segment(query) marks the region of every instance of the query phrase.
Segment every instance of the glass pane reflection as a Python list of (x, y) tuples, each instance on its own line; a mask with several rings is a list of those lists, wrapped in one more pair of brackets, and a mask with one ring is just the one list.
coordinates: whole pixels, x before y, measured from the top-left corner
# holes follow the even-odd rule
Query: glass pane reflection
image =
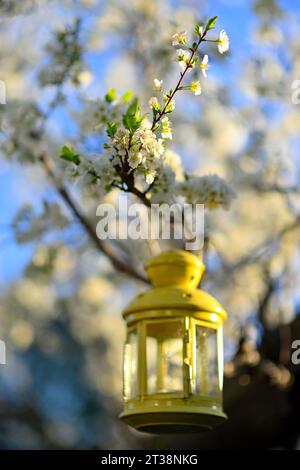
[(183, 390), (183, 325), (181, 321), (169, 321), (153, 323), (147, 325), (146, 349), (147, 359), (147, 382), (148, 394), (180, 392)]
[(138, 362), (137, 364), (138, 356), (138, 350), (137, 335), (136, 331), (133, 331), (128, 333), (128, 334), (124, 349), (124, 371), (123, 369), (124, 379), (123, 384), (124, 388), (123, 391), (124, 399), (127, 400), (137, 397), (137, 387), (138, 381), (137, 372)]
[(217, 341), (216, 330), (209, 328), (196, 325), (196, 351), (195, 360), (196, 382), (196, 389), (195, 391), (197, 395), (216, 396), (220, 393), (218, 370), (217, 345)]

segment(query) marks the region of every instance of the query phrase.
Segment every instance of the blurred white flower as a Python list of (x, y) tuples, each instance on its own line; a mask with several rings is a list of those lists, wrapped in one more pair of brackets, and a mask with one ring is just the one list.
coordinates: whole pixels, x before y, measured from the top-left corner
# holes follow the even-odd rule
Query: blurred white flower
[(21, 305), (28, 309), (31, 313), (35, 313), (39, 315), (48, 313), (53, 312), (54, 300), (55, 300), (54, 293), (51, 287), (45, 284), (39, 283), (39, 284), (29, 278), (24, 278), (17, 284), (15, 292), (17, 300), (19, 301)]
[(25, 350), (30, 347), (34, 339), (34, 329), (30, 323), (24, 320), (18, 320), (12, 325), (10, 332), (10, 338), (12, 342), (17, 348)]
[(108, 282), (104, 277), (93, 276), (85, 280), (81, 285), (79, 291), (79, 297), (82, 302), (99, 307), (103, 303), (109, 301), (112, 295), (115, 295), (112, 284)]
[(185, 181), (177, 185), (177, 192), (179, 195), (183, 195), (188, 203), (197, 204), (204, 204), (210, 209), (221, 207), (228, 209), (233, 198), (236, 197), (235, 193), (226, 181), (215, 174), (211, 175), (207, 175), (199, 177), (194, 176), (190, 177)]
[(143, 162), (144, 158), (142, 152), (137, 152), (135, 153), (131, 152), (128, 159), (128, 162), (131, 168), (135, 169), (136, 168)]
[(186, 33), (185, 31), (181, 31), (183, 32), (175, 33), (172, 37), (172, 44), (173, 46), (182, 45), (186, 44)]
[(178, 54), (177, 59), (181, 68), (184, 69), (185, 69), (190, 60), (191, 56), (191, 53), (182, 49), (178, 49), (177, 54)]
[(190, 90), (196, 95), (200, 95), (202, 91), (202, 90), (201, 86), (200, 81), (193, 81), (190, 86)]
[(207, 75), (206, 71), (208, 68), (209, 67), (208, 62), (208, 56), (209, 55), (205, 54), (202, 61), (199, 66), (202, 71), (204, 77), (208, 76)]
[(163, 163), (162, 167), (158, 171), (156, 176), (155, 183), (151, 190), (151, 203), (170, 203), (174, 202), (175, 198), (174, 187), (175, 189), (176, 182), (182, 181), (183, 177), (183, 173), (182, 162), (181, 157), (176, 153), (167, 149), (163, 157)]
[(150, 108), (152, 109), (159, 110), (160, 108), (160, 104), (157, 98), (156, 97), (152, 97), (149, 99), (149, 103), (148, 103)]
[(146, 171), (145, 178), (147, 184), (152, 184), (154, 180), (155, 176), (155, 173), (151, 172), (148, 171), (147, 173)]
[(161, 121), (162, 128), (161, 133), (162, 138), (172, 140), (172, 135), (171, 124), (168, 118), (169, 117), (164, 117)]
[(88, 70), (83, 70), (83, 71), (79, 73), (78, 78), (79, 81), (82, 86), (87, 87), (93, 80), (93, 74)]
[(163, 80), (160, 80), (156, 78), (154, 80), (154, 89), (157, 91), (161, 91), (162, 89)]

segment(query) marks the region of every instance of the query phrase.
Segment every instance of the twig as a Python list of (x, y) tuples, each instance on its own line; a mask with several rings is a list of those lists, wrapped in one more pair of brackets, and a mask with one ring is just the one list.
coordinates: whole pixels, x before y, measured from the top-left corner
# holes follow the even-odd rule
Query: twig
[(300, 186), (280, 186), (276, 184), (272, 185), (261, 185), (263, 186), (258, 185), (254, 185), (254, 188), (259, 192), (276, 192), (281, 194), (285, 194), (300, 193)]
[(207, 33), (207, 28), (206, 28), (196, 44), (195, 47), (190, 48), (191, 52), (191, 55), (189, 60), (186, 65), (185, 69), (180, 73), (180, 77), (174, 89), (170, 94), (167, 99), (163, 108), (157, 115), (153, 120), (151, 128), (151, 130), (155, 130), (157, 125), (161, 119), (166, 113), (166, 111), (168, 107), (176, 93), (180, 88), (183, 80), (188, 70), (193, 67), (193, 60), (196, 53), (200, 45), (205, 39), (205, 37)]
[(287, 233), (300, 227), (300, 216), (298, 216), (293, 222), (286, 226), (281, 229), (277, 234), (270, 237), (260, 244), (253, 250), (254, 254), (243, 257), (238, 261), (231, 266), (227, 266), (229, 270), (235, 270), (240, 268), (246, 265), (254, 263), (261, 258), (270, 245), (276, 241), (280, 241), (282, 237), (284, 237)]

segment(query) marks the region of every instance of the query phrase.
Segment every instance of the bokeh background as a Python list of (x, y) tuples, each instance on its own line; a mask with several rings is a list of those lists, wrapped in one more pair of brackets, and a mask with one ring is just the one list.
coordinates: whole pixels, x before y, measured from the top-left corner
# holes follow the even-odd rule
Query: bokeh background
[[(300, 262), (299, 147), (300, 107), (297, 81), (300, 77), (300, 6), (293, 0), (98, 0), (5, 0), (0, 2), (0, 79), (6, 83), (6, 104), (0, 105), (1, 150), (0, 181), (0, 338), (6, 342), (7, 365), (0, 365), (0, 448), (5, 449), (32, 449), (241, 448), (300, 448), (300, 369), (291, 363), (291, 341), (300, 338)], [(155, 76), (173, 84), (178, 70), (169, 38), (178, 30), (193, 30), (195, 22), (218, 14), (218, 30), (224, 28), (230, 36), (230, 53), (221, 57), (213, 48), (209, 51), (211, 66), (200, 97), (181, 94), (173, 117), (175, 136), (171, 148), (182, 156), (184, 168), (197, 174), (216, 173), (230, 181), (238, 196), (229, 212), (214, 211), (206, 215), (206, 239), (204, 256), (208, 267), (203, 286), (222, 302), (230, 314), (225, 330), (225, 408), (231, 419), (215, 430), (201, 435), (153, 437), (130, 430), (117, 419), (121, 406), (121, 377), (122, 345), (125, 333), (120, 311), (144, 285), (114, 270), (109, 260), (96, 249), (84, 229), (67, 207), (38, 159), (42, 151), (53, 161), (60, 181), (64, 180), (64, 167), (58, 158), (60, 146), (68, 143), (85, 152), (100, 153), (104, 137), (103, 127), (93, 130), (93, 113), (109, 87), (115, 87), (120, 94), (130, 89), (139, 94), (146, 108)], [(76, 40), (80, 48), (80, 59), (58, 88), (59, 76), (68, 59), (56, 53), (55, 31), (74, 26), (78, 17), (81, 21)], [(140, 268), (151, 253), (151, 246), (140, 242), (114, 242), (114, 249), (129, 256), (131, 265)], [(95, 211), (100, 199), (66, 183), (68, 190), (90, 222), (96, 226)], [(58, 100), (50, 113), (46, 111), (56, 95)], [(113, 202), (116, 196), (113, 192), (106, 199)]]

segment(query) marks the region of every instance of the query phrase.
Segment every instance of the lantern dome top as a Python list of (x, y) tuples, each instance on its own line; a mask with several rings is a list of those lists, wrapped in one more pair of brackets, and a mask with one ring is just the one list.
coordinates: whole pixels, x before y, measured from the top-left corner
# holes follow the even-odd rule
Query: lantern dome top
[(193, 312), (200, 314), (209, 314), (211, 320), (221, 324), (227, 318), (227, 314), (219, 302), (209, 294), (197, 288), (203, 274), (205, 270), (205, 266), (201, 259), (191, 253), (183, 251), (168, 251), (151, 258), (146, 265), (146, 270), (153, 288), (138, 295), (127, 308), (123, 313), (123, 317), (130, 321), (131, 315), (140, 314), (151, 316), (156, 316), (159, 311), (165, 311), (166, 315), (173, 310), (184, 313)]

